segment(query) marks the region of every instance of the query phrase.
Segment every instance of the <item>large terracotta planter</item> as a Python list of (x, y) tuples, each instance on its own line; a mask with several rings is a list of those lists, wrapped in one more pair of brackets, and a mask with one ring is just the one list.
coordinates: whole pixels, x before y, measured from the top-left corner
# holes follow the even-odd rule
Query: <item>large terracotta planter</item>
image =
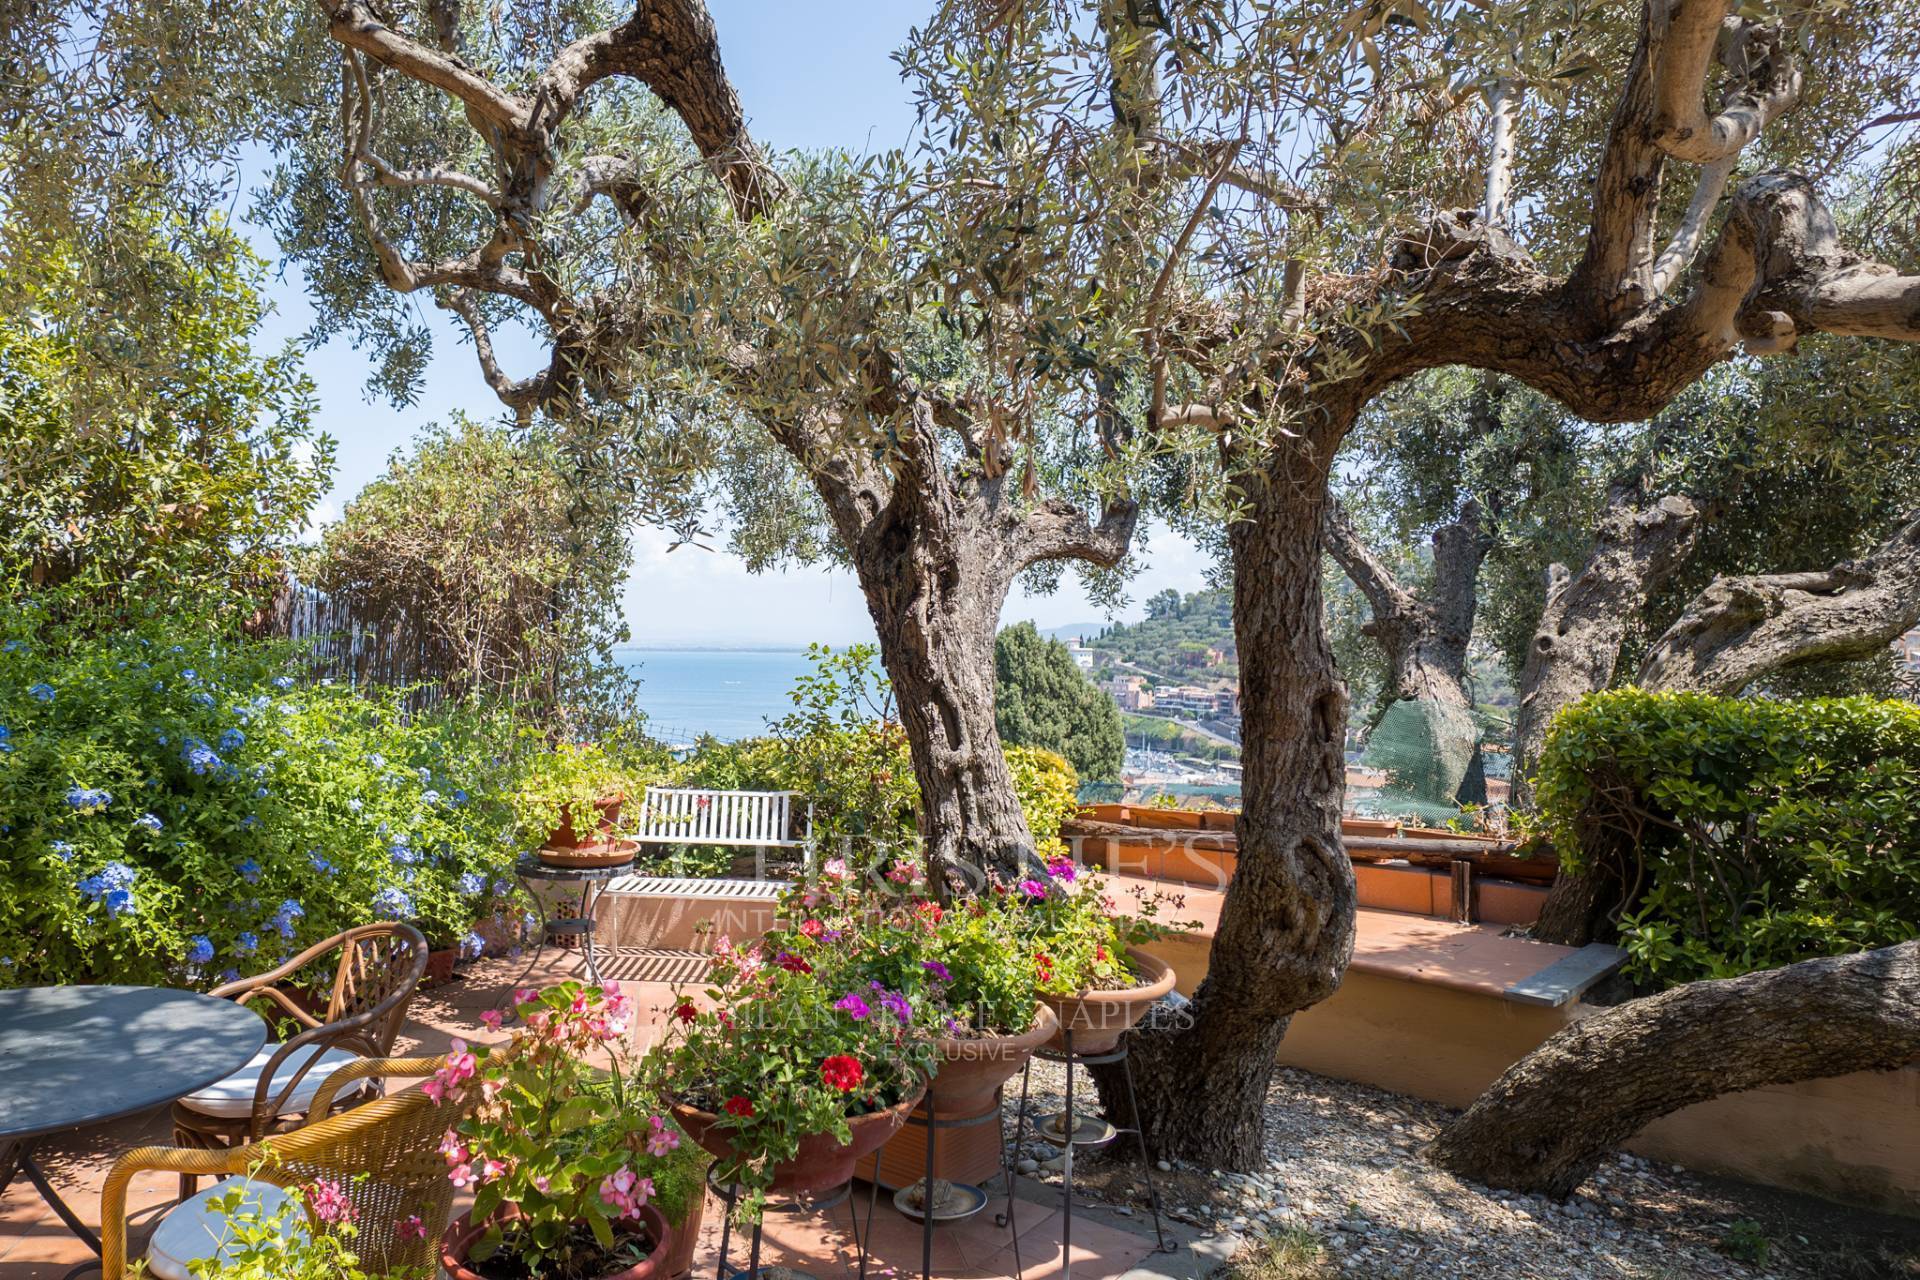
[[(595, 1278), (598, 1280), (669, 1280), (667, 1267), (676, 1245), (675, 1235), (658, 1211), (650, 1205), (641, 1207), (636, 1218), (625, 1220), (622, 1225), (639, 1225), (653, 1242), (647, 1259), (633, 1266)], [(442, 1239), (441, 1258), (444, 1275), (450, 1280), (485, 1280), (466, 1265), (468, 1255), (488, 1226), (487, 1222), (475, 1224), (465, 1214), (450, 1226)]]
[(420, 984), (424, 988), (432, 988), (445, 985), (453, 981), (459, 953), (456, 948), (439, 948), (429, 950), (425, 969)]
[(1065, 1032), (1071, 1030), (1073, 1036), (1072, 1049), (1077, 1054), (1108, 1052), (1116, 1048), (1121, 1037), (1144, 1017), (1151, 1005), (1174, 989), (1175, 973), (1165, 962), (1137, 948), (1128, 948), (1127, 957), (1135, 973), (1142, 978), (1143, 984), (1132, 988), (1086, 992), (1072, 996), (1040, 995), (1043, 1001), (1054, 1008), (1061, 1027), (1047, 1042), (1047, 1047), (1064, 1051), (1067, 1047)]
[(681, 1219), (672, 1225), (672, 1247), (657, 1252), (664, 1260), (661, 1274), (665, 1280), (681, 1280), (691, 1274), (703, 1223), (706, 1198), (704, 1179), (689, 1198), (689, 1205)]
[(573, 869), (594, 869), (624, 865), (633, 861), (637, 853), (638, 843), (633, 840), (610, 839), (588, 844), (563, 846), (547, 845), (537, 851), (538, 860), (549, 866)]
[(617, 794), (594, 801), (594, 820), (588, 831), (580, 832), (571, 806), (562, 806), (559, 823), (550, 834), (547, 845), (560, 848), (572, 848), (584, 844), (598, 842), (611, 833), (617, 824), (625, 798), (624, 794)]
[[(814, 1193), (834, 1189), (852, 1180), (857, 1163), (885, 1143), (902, 1125), (924, 1095), (924, 1085), (910, 1097), (889, 1108), (850, 1119), (851, 1141), (843, 1145), (830, 1133), (811, 1134), (801, 1139), (796, 1157), (773, 1166), (771, 1191), (781, 1193)], [(671, 1112), (683, 1131), (704, 1149), (723, 1162), (735, 1159), (730, 1130), (720, 1124), (721, 1117), (682, 1103), (674, 1103)]]
[(942, 1037), (939, 1043), (941, 1056), (931, 1088), (929, 1109), (937, 1109), (937, 1115), (947, 1117), (980, 1115), (993, 1104), (995, 1092), (1025, 1065), (1036, 1049), (1049, 1042), (1058, 1030), (1058, 1018), (1050, 1005), (1040, 1004), (1030, 1029), (1018, 1035), (967, 1039)]

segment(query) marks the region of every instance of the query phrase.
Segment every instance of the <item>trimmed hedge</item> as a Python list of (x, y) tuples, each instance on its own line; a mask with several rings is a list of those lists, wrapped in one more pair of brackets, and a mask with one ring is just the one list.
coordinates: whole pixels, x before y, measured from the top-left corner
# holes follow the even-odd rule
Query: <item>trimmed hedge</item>
[(1587, 697), (1559, 716), (1542, 755), (1537, 783), (1538, 808), (1568, 866), (1617, 879), (1624, 905), (1619, 927), (1631, 977), (1646, 984), (1669, 985), (1879, 947), (1920, 936), (1920, 705), (1858, 697), (1788, 702), (1621, 689)]

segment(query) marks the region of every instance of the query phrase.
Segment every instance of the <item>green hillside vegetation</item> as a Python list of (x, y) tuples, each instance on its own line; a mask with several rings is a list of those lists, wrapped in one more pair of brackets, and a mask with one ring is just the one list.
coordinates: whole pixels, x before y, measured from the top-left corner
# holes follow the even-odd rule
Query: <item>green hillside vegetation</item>
[(1241, 756), (1238, 745), (1223, 743), (1185, 728), (1170, 720), (1148, 715), (1120, 713), (1127, 741), (1135, 746), (1147, 745), (1154, 749), (1178, 755), (1210, 760), (1237, 760)]
[(1175, 684), (1212, 682), (1238, 679), (1237, 653), (1232, 621), (1232, 596), (1226, 589), (1214, 589), (1183, 595), (1169, 588), (1146, 600), (1147, 617), (1138, 623), (1113, 625), (1088, 641), (1089, 645)]

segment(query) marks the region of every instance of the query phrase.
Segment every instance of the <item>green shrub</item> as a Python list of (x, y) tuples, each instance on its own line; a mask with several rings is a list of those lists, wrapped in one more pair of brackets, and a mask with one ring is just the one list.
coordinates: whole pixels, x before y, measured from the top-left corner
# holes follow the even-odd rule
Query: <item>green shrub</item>
[(475, 945), (473, 923), (512, 902), (511, 722), (502, 714), (460, 705), (409, 717), (395, 695), (302, 681), (293, 648), (239, 639), (199, 620), (123, 620), (118, 630), (66, 625), (47, 617), (42, 603), (16, 602), (0, 615), (0, 983), (129, 982), (204, 986), (238, 973), (258, 972), (341, 928), (385, 918), (411, 918), (436, 945)]
[(1781, 702), (1621, 689), (1585, 698), (1558, 717), (1541, 759), (1537, 792), (1540, 812), (1567, 864), (1622, 885), (1621, 940), (1631, 954), (1630, 976), (1662, 985), (1734, 974), (1902, 942), (1920, 932), (1920, 709), (1906, 702), (1851, 698)]

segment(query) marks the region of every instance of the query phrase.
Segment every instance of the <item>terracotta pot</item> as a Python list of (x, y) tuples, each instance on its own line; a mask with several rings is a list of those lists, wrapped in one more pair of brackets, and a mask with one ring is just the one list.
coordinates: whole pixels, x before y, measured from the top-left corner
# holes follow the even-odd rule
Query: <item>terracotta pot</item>
[(638, 842), (630, 840), (607, 840), (590, 844), (565, 846), (544, 845), (538, 852), (539, 860), (546, 865), (569, 868), (599, 868), (622, 865), (633, 860), (638, 850)]
[[(834, 1189), (852, 1180), (857, 1162), (880, 1147), (900, 1128), (926, 1092), (924, 1083), (912, 1096), (887, 1109), (850, 1119), (851, 1141), (842, 1145), (832, 1134), (822, 1133), (802, 1137), (796, 1157), (773, 1166), (773, 1180), (770, 1191), (811, 1193)], [(720, 1117), (682, 1103), (675, 1103), (671, 1111), (681, 1127), (697, 1144), (723, 1162), (734, 1159), (730, 1130), (720, 1125)]]
[(572, 806), (561, 806), (559, 825), (555, 827), (546, 843), (550, 846), (562, 848), (576, 847), (584, 843), (592, 843), (611, 833), (617, 824), (625, 798), (623, 793), (594, 801), (595, 821), (594, 828), (583, 836), (577, 831)]
[(456, 948), (429, 949), (425, 971), (421, 980), (421, 986), (430, 988), (443, 985), (453, 981), (455, 965), (459, 954)]
[(1031, 1029), (1018, 1035), (965, 1039), (942, 1037), (939, 1043), (941, 1055), (930, 1092), (930, 1106), (937, 1109), (937, 1116), (977, 1116), (992, 1106), (997, 1089), (1022, 1068), (1038, 1047), (1049, 1042), (1058, 1030), (1058, 1018), (1049, 1004), (1038, 1005)]
[[(624, 1220), (621, 1225), (641, 1228), (653, 1242), (647, 1259), (633, 1266), (596, 1278), (596, 1280), (667, 1280), (669, 1273), (666, 1268), (676, 1245), (675, 1235), (657, 1210), (650, 1205), (641, 1207), (637, 1218)], [(441, 1258), (444, 1275), (451, 1280), (485, 1280), (465, 1265), (471, 1249), (488, 1227), (489, 1223), (472, 1224), (467, 1214), (452, 1223), (442, 1238)], [(514, 1210), (502, 1210), (505, 1215), (514, 1217)]]
[(667, 1280), (681, 1280), (691, 1274), (703, 1222), (706, 1197), (705, 1185), (703, 1181), (691, 1196), (689, 1206), (678, 1222), (672, 1224), (672, 1242), (670, 1250), (664, 1251), (663, 1273)]
[(1092, 991), (1073, 996), (1040, 995), (1042, 1000), (1055, 1009), (1061, 1027), (1047, 1042), (1047, 1048), (1066, 1050), (1065, 1031), (1072, 1030), (1075, 1053), (1105, 1053), (1115, 1048), (1123, 1034), (1143, 1018), (1152, 1004), (1172, 990), (1176, 981), (1173, 969), (1162, 960), (1136, 948), (1128, 948), (1127, 956), (1134, 971), (1143, 978), (1143, 985), (1119, 990)]

